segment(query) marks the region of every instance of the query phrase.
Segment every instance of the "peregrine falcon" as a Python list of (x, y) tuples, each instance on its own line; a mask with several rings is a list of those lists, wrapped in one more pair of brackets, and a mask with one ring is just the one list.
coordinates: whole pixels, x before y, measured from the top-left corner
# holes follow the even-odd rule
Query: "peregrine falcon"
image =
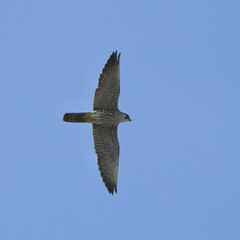
[(83, 122), (92, 123), (92, 128), (95, 151), (98, 157), (98, 164), (102, 179), (110, 194), (117, 193), (118, 165), (119, 167), (119, 145), (117, 133), (117, 128), (119, 123), (127, 121), (131, 121), (130, 117), (126, 114), (119, 111), (118, 106), (118, 100), (120, 92), (120, 83), (119, 68), (120, 54), (117, 56), (117, 51), (112, 53), (112, 54), (105, 65), (99, 78), (98, 86), (95, 91), (92, 111), (85, 113), (66, 113), (63, 117), (63, 121), (70, 122)]

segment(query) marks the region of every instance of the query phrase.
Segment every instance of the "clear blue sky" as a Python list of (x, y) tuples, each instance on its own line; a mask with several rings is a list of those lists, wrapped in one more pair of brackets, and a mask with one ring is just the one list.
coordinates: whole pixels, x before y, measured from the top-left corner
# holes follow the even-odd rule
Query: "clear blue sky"
[[(240, 27), (240, 1), (170, 1), (72, 1), (55, 1), (3, 0), (0, 4), (0, 77), (1, 132), (0, 143), (0, 240), (106, 239), (217, 240), (240, 240)], [(82, 112), (91, 110), (93, 97), (99, 75), (110, 54), (116, 50), (121, 52), (120, 74), (121, 80), (120, 110), (129, 114), (133, 121), (119, 125), (120, 161), (118, 195), (109, 195), (101, 179), (93, 146), (91, 124), (69, 124), (62, 121), (62, 115), (66, 112)]]

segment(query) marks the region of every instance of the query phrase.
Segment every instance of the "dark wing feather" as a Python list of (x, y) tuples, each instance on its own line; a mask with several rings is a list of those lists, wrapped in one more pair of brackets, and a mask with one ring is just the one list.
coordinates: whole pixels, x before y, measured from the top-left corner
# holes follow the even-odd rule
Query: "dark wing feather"
[(99, 78), (98, 86), (95, 92), (94, 97), (93, 106), (93, 110), (118, 110), (118, 100), (120, 92), (120, 84), (119, 65), (120, 55), (121, 54), (117, 55), (117, 50), (114, 54), (114, 51), (112, 54), (105, 65)]
[(115, 189), (115, 192), (117, 192), (118, 167), (119, 163), (119, 144), (117, 134), (117, 126), (106, 126), (93, 124), (93, 134), (95, 151), (98, 157), (98, 163), (100, 172), (104, 182), (109, 192), (109, 193), (113, 194)]

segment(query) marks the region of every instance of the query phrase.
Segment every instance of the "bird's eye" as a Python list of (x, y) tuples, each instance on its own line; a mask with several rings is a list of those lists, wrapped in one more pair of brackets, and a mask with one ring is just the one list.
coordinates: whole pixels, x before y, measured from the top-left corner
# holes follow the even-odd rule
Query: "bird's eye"
[(125, 119), (128, 119), (130, 117), (126, 116), (125, 115)]

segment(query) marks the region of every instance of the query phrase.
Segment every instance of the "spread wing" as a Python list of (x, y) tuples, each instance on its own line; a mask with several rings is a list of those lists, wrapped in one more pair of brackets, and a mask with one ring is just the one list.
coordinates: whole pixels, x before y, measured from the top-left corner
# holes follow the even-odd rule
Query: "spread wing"
[(118, 167), (119, 163), (119, 144), (117, 134), (117, 126), (106, 126), (93, 124), (93, 134), (95, 151), (98, 157), (98, 163), (100, 172), (103, 179), (103, 181), (109, 192), (109, 193), (113, 194), (115, 189), (116, 194), (117, 192)]
[(99, 79), (98, 86), (95, 92), (93, 104), (93, 110), (118, 110), (118, 100), (120, 92), (120, 84), (119, 67), (120, 55), (121, 54), (117, 55), (117, 50), (114, 54), (114, 51), (112, 54), (105, 65), (103, 69)]

